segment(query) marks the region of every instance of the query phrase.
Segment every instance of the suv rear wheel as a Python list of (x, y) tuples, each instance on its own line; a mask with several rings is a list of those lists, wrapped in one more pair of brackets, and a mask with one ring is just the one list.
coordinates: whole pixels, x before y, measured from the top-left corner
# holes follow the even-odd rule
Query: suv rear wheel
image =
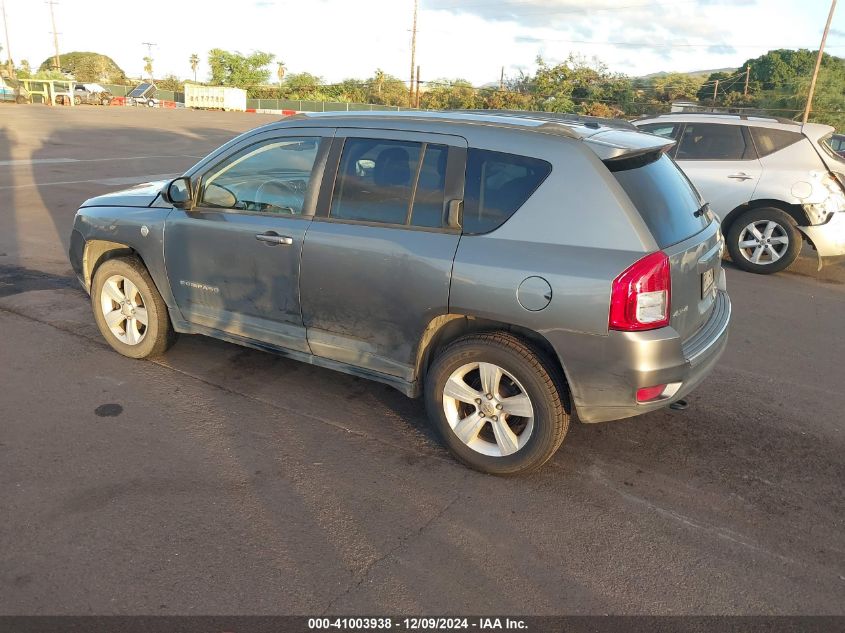
[(561, 445), (569, 426), (568, 394), (562, 377), (557, 369), (515, 336), (501, 332), (465, 336), (451, 343), (438, 354), (426, 376), (425, 399), (429, 417), (450, 450), (462, 463), (482, 472), (500, 475), (516, 474), (536, 469), (546, 462)]
[(726, 236), (727, 247), (734, 264), (740, 268), (749, 272), (761, 274), (768, 274), (782, 271), (792, 264), (798, 256), (802, 245), (802, 238), (792, 217), (780, 209), (774, 208), (759, 208), (747, 211), (734, 220)]
[(97, 268), (92, 284), (91, 299), (96, 322), (104, 338), (119, 353), (132, 358), (143, 358), (156, 356), (165, 352), (175, 340), (176, 336), (169, 318), (166, 306), (148, 272), (142, 263), (134, 257), (109, 259)]

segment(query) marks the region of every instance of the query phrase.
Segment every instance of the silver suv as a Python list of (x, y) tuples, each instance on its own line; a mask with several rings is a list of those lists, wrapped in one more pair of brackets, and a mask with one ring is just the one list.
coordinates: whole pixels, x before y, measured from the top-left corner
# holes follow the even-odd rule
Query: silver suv
[(805, 239), (817, 252), (820, 269), (825, 258), (837, 258), (845, 255), (845, 162), (829, 145), (834, 129), (830, 126), (815, 124), (802, 125), (787, 119), (712, 113), (707, 114), (683, 113), (641, 119), (633, 123), (642, 130), (678, 141), (670, 153), (721, 219), (731, 260), (740, 268), (755, 273), (774, 273), (787, 268), (797, 258)]
[(566, 122), (537, 117), (486, 114), (374, 113), (298, 115), (238, 136), (170, 183), (153, 183), (87, 200), (77, 213), (70, 241), (70, 261), (91, 298), (95, 320), (110, 346), (136, 359), (164, 353), (178, 332), (203, 334), (386, 383), (413, 397), (423, 393), (430, 419), (455, 457), (486, 473), (509, 474), (537, 468), (552, 456), (565, 437), (573, 410), (584, 423), (614, 420), (655, 410), (681, 399), (706, 377), (726, 346), (730, 309), (720, 257), (723, 243), (717, 220), (666, 152), (673, 141), (593, 122)]

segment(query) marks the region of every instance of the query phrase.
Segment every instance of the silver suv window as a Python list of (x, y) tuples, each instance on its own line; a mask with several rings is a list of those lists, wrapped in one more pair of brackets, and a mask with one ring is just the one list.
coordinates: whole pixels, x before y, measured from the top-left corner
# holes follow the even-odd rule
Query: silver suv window
[(443, 226), (443, 216), (448, 148), (444, 145), (395, 140), (350, 138), (345, 141), (331, 205), (330, 217), (338, 219), (439, 228)]
[(663, 155), (658, 159), (643, 165), (635, 165), (631, 168), (612, 172), (637, 209), (660, 247), (664, 248), (693, 236), (705, 228), (710, 222), (709, 214), (699, 212), (702, 202), (688, 179), (667, 155)]
[(298, 137), (271, 142), (247, 149), (219, 166), (204, 179), (199, 206), (264, 213), (301, 215), (319, 145), (320, 138)]
[(551, 172), (551, 164), (541, 159), (493, 151), (470, 148), (468, 152), (466, 172), (465, 199), (463, 218), (463, 229), (465, 233), (476, 234), (489, 232), (499, 227), (521, 207)]
[(686, 123), (679, 142), (679, 146), (676, 155), (676, 160), (739, 160), (750, 159), (754, 157), (754, 151), (746, 142), (743, 132), (743, 126), (712, 123)]
[(753, 139), (758, 155), (762, 158), (802, 140), (805, 137), (799, 132), (794, 132), (786, 130), (749, 126), (749, 130)]

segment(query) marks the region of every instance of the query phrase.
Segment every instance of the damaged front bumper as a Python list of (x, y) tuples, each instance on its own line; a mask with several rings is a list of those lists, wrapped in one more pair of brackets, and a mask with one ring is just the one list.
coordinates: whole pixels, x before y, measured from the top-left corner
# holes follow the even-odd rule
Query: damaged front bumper
[(829, 258), (840, 258), (845, 257), (845, 211), (840, 211), (831, 214), (824, 224), (809, 226), (799, 226), (798, 228), (807, 238), (815, 249), (819, 260), (819, 270), (824, 263), (829, 263)]

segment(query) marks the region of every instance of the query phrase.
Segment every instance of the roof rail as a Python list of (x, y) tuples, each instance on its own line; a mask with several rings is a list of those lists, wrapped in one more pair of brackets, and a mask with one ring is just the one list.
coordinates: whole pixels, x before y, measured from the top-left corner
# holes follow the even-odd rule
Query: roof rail
[(499, 109), (473, 109), (469, 110), (447, 110), (453, 113), (462, 113), (481, 114), (550, 121), (563, 123), (580, 124), (591, 128), (608, 127), (638, 131), (638, 128), (627, 120), (566, 113), (530, 111)]
[[(794, 120), (782, 117), (772, 116), (763, 114), (745, 113), (717, 112), (705, 112), (699, 111), (697, 112), (679, 112), (659, 113), (657, 117), (682, 115), (681, 116), (718, 116), (734, 117), (743, 120), (748, 120), (750, 116), (755, 119), (762, 119), (774, 121), (779, 123), (788, 124), (800, 125), (800, 123)], [(654, 115), (647, 115), (640, 118), (654, 118)]]

